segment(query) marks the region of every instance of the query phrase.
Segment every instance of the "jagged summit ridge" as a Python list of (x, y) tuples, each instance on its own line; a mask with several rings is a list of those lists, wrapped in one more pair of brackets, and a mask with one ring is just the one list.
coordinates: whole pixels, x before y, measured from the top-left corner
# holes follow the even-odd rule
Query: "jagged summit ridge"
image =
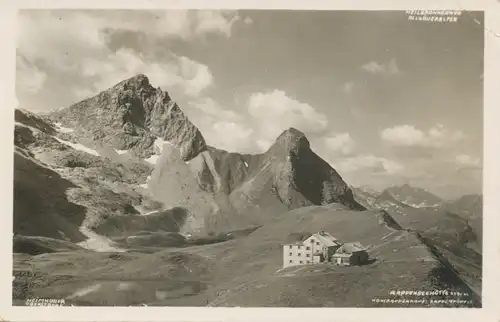
[(140, 158), (147, 158), (155, 154), (154, 143), (158, 138), (170, 143), (181, 150), (181, 157), (187, 161), (206, 149), (206, 143), (198, 128), (193, 124), (189, 120), (167, 93), (159, 88), (154, 88), (145, 74), (138, 74), (117, 84), (93, 97), (86, 99), (67, 108), (52, 113), (51, 118), (69, 127), (78, 129), (79, 135), (110, 146), (119, 150), (128, 150)]
[(144, 88), (148, 89), (149, 88), (153, 88), (148, 77), (144, 74), (138, 74), (117, 84), (115, 87), (120, 85), (121, 84), (131, 86), (137, 89)]

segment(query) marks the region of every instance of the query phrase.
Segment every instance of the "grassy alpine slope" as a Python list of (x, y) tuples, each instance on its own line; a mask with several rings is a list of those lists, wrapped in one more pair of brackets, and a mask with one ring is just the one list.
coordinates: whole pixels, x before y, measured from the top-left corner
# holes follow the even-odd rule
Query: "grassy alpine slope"
[[(131, 252), (119, 254), (78, 251), (39, 255), (30, 258), (30, 264), (38, 274), (45, 276), (46, 281), (32, 290), (35, 296), (63, 297), (77, 305), (146, 305), (191, 306), (205, 305), (216, 306), (377, 306), (371, 299), (378, 298), (388, 298), (391, 290), (424, 290), (445, 289), (471, 293), (467, 286), (452, 276), (442, 264), (414, 233), (403, 230), (396, 230), (387, 226), (380, 213), (372, 211), (355, 212), (347, 210), (341, 205), (304, 207), (277, 215), (267, 224), (246, 237), (220, 243), (182, 248), (169, 248), (150, 254)], [(326, 265), (281, 269), (282, 250), (281, 245), (296, 233), (314, 232), (323, 229), (327, 230), (343, 241), (359, 241), (368, 247), (372, 262), (364, 266), (343, 268)]]

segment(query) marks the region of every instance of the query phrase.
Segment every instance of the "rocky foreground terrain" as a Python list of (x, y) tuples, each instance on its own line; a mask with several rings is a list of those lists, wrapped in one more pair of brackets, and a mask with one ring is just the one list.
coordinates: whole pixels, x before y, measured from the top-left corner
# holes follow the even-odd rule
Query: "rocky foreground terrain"
[[(18, 109), (15, 113), (14, 224), (14, 275), (23, 276), (24, 288), (13, 295), (14, 303), (22, 305), (24, 297), (64, 298), (69, 305), (246, 306), (402, 306), (374, 302), (373, 298), (389, 298), (391, 290), (424, 290), (444, 289), (468, 294), (469, 303), (458, 306), (480, 306), (481, 276), (482, 201), (480, 196), (466, 196), (454, 202), (446, 202), (427, 192), (410, 186), (392, 187), (381, 193), (350, 188), (335, 169), (313, 152), (305, 135), (297, 129), (286, 129), (265, 153), (254, 155), (232, 153), (208, 146), (201, 133), (166, 92), (152, 86), (145, 75), (136, 75), (95, 96), (56, 112), (42, 116)], [(344, 268), (326, 265), (282, 269), (282, 244), (302, 235), (325, 229), (341, 240), (356, 240), (367, 246), (372, 260), (369, 265)], [(457, 306), (453, 304), (424, 304), (423, 306)]]

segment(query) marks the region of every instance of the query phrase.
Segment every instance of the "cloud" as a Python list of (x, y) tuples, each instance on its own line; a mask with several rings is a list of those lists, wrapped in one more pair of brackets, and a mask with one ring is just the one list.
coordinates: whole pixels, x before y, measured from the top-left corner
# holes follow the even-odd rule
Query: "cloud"
[(260, 139), (256, 141), (256, 144), (260, 152), (264, 152), (268, 150), (271, 146), (273, 143), (273, 141), (272, 140), (264, 139)]
[[(207, 35), (230, 36), (235, 24), (241, 20), (238, 11), (224, 10), (65, 10), (21, 10), (18, 19), (18, 53), (49, 75), (53, 83), (65, 83), (69, 79), (74, 80), (75, 90), (69, 89), (73, 96), (68, 102), (78, 99), (90, 92), (95, 93), (139, 72), (146, 74), (156, 86), (175, 86), (183, 94), (190, 96), (198, 96), (215, 81), (208, 66), (184, 56), (164, 52), (169, 40), (195, 41)], [(114, 50), (111, 45), (114, 35), (124, 33), (129, 35), (140, 34), (147, 35), (144, 46), (134, 52), (125, 48)], [(32, 91), (37, 89), (37, 83), (43, 83), (43, 74), (39, 73), (32, 77), (18, 76), (20, 81)]]
[[(374, 188), (383, 189), (390, 185), (402, 183), (409, 183), (429, 189), (455, 195), (481, 191), (482, 165), (481, 159), (474, 155), (455, 153), (462, 146), (458, 144), (466, 138), (462, 132), (447, 128), (441, 123), (425, 130), (422, 130), (410, 125), (401, 125), (388, 128), (380, 132), (380, 136), (392, 149), (387, 150), (388, 154), (373, 154), (367, 151), (356, 152), (363, 146), (355, 146), (351, 141), (352, 139), (348, 133), (332, 135), (324, 139), (321, 152), (332, 165), (348, 183), (356, 185), (368, 185)], [(329, 141), (331, 149), (327, 149), (326, 141)], [(450, 191), (445, 190), (449, 185)]]
[(203, 114), (208, 117), (216, 119), (220, 119), (228, 121), (232, 121), (241, 120), (242, 116), (234, 111), (222, 108), (216, 101), (210, 98), (205, 97), (195, 101), (190, 101), (190, 106), (195, 108), (199, 112)]
[(230, 37), (234, 26), (237, 22), (242, 20), (239, 14), (236, 10), (158, 10), (153, 11), (146, 11), (139, 15), (134, 13), (124, 18), (128, 18), (131, 23), (122, 23), (118, 25), (122, 29), (136, 31), (144, 31), (153, 36), (161, 38), (179, 38), (185, 40), (195, 40), (199, 37), (202, 37), (210, 34)]
[(206, 10), (196, 11), (197, 16), (195, 32), (198, 34), (204, 34), (212, 32), (216, 32), (224, 34), (227, 38), (231, 36), (231, 30), (233, 25), (236, 21), (240, 20), (240, 16), (236, 14), (232, 11), (222, 11)]
[(460, 131), (452, 131), (445, 128), (443, 124), (438, 124), (425, 132), (411, 125), (400, 125), (384, 129), (381, 133), (381, 139), (392, 146), (399, 147), (410, 147), (433, 148), (441, 148), (462, 141), (466, 136)]
[(338, 163), (338, 167), (340, 171), (351, 172), (355, 172), (360, 171), (365, 172), (369, 172), (372, 174), (395, 174), (400, 172), (404, 169), (402, 165), (395, 161), (369, 154), (360, 155), (353, 157), (347, 158)]
[(348, 155), (352, 154), (356, 148), (356, 143), (351, 137), (349, 133), (343, 133), (339, 134), (333, 134), (324, 138), (324, 143), (327, 149), (335, 154)]
[(186, 94), (191, 96), (195, 96), (199, 95), (202, 91), (208, 87), (213, 84), (213, 77), (211, 72), (209, 68), (205, 65), (195, 61), (183, 56), (177, 58), (179, 63), (177, 64), (178, 68), (175, 70), (178, 77), (179, 82), (183, 82)]
[(176, 87), (185, 95), (194, 97), (199, 96), (202, 92), (213, 84), (213, 77), (209, 68), (205, 65), (183, 56), (169, 55), (161, 62), (150, 61), (143, 56), (128, 49), (121, 49), (108, 55), (106, 59), (94, 59), (90, 57), (83, 60), (82, 65), (82, 75), (94, 78), (94, 86), (97, 91), (100, 91), (110, 87), (123, 80), (131, 77), (140, 73), (145, 74), (153, 85), (175, 90)]
[(461, 194), (474, 193), (480, 193), (482, 184), (482, 167), (478, 159), (469, 155), (449, 156), (442, 159), (427, 159), (417, 160), (411, 163), (405, 164), (404, 177), (411, 183), (432, 190), (441, 192), (440, 194), (456, 197)]
[(204, 97), (191, 101), (184, 110), (192, 122), (199, 128), (209, 145), (232, 152), (252, 152), (255, 148), (255, 143), (249, 137), (254, 134), (254, 130), (245, 124), (243, 115), (234, 111), (223, 108), (218, 102), (211, 98)]
[(46, 64), (52, 67), (56, 67), (60, 70), (73, 70), (78, 67), (78, 58), (87, 56), (96, 51), (102, 50), (105, 46), (104, 38), (100, 28), (104, 26), (103, 22), (90, 15), (77, 11), (24, 10), (20, 12), (18, 19), (18, 52), (31, 61), (42, 61)]
[(24, 92), (32, 94), (36, 93), (42, 89), (44, 85), (47, 80), (47, 74), (34, 65), (28, 61), (21, 55), (17, 55), (16, 64), (16, 78), (17, 88), (20, 92)]
[(87, 88), (82, 88), (74, 87), (72, 90), (77, 100), (82, 100), (91, 97), (96, 94), (95, 92)]
[(459, 166), (472, 167), (477, 167), (481, 166), (481, 162), (479, 158), (473, 157), (469, 155), (461, 154), (463, 155), (460, 155), (456, 156), (455, 160), (456, 162)]
[(392, 60), (385, 64), (376, 62), (377, 61), (371, 61), (361, 66), (362, 69), (372, 74), (377, 74), (396, 75), (400, 73), (399, 67), (398, 67), (395, 59), (392, 59)]
[(223, 121), (217, 121), (212, 126), (212, 130), (207, 132), (207, 140), (217, 142), (217, 147), (220, 148), (225, 149), (231, 152), (246, 150), (244, 148), (248, 143), (245, 141), (249, 141), (249, 137), (253, 134), (253, 130), (240, 123)]
[(296, 100), (288, 96), (284, 91), (278, 90), (267, 92), (260, 92), (251, 94), (248, 100), (248, 111), (255, 121), (255, 126), (259, 128), (263, 140), (274, 140), (281, 132), (290, 127), (294, 127), (304, 132), (313, 133), (318, 133), (325, 130), (328, 123), (327, 119), (325, 115), (316, 111), (311, 105)]
[[(310, 133), (318, 133), (325, 130), (327, 123), (326, 116), (316, 111), (313, 107), (306, 103), (300, 102), (289, 97), (282, 91), (276, 90), (263, 93), (259, 92), (251, 94), (246, 102), (248, 115), (225, 108), (212, 98), (202, 97), (189, 101), (189, 108), (185, 110), (189, 117), (200, 129), (206, 138), (209, 144), (229, 151), (247, 153), (264, 152), (270, 147), (281, 132), (291, 127)], [(334, 145), (334, 137), (330, 143)]]
[(346, 93), (348, 94), (352, 92), (354, 88), (354, 83), (352, 82), (346, 82), (342, 87), (342, 92)]
[(123, 10), (96, 10), (92, 11), (80, 10), (21, 10), (19, 16), (18, 49), (31, 60), (42, 59), (50, 61), (54, 64), (60, 64), (62, 58), (65, 67), (72, 67), (66, 63), (94, 51), (105, 49), (108, 35), (116, 30), (147, 33), (148, 37), (160, 39), (180, 39), (190, 41), (209, 34), (221, 35), (230, 37), (234, 23), (240, 19), (238, 11), (218, 10), (145, 10), (141, 11)]

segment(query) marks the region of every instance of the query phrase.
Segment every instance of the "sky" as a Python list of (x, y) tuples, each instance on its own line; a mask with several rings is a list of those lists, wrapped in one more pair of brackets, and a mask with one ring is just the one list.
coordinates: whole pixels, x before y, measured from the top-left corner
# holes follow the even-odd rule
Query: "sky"
[(256, 153), (265, 151), (283, 130), (293, 127), (305, 133), (314, 151), (332, 165), (349, 184), (377, 189), (407, 183), (427, 189), (447, 199), (470, 193), (481, 193), (482, 182), (483, 90), (483, 14), (478, 12), (463, 12), (457, 22), (435, 23), (409, 20), (404, 11), (270, 11), (258, 10), (226, 11), (50, 10), (26, 10), (19, 13), (16, 88), (19, 105), (34, 112), (43, 113), (67, 106), (107, 89), (120, 81), (140, 73), (145, 74), (153, 85), (167, 91), (203, 134), (209, 145), (235, 152)]

